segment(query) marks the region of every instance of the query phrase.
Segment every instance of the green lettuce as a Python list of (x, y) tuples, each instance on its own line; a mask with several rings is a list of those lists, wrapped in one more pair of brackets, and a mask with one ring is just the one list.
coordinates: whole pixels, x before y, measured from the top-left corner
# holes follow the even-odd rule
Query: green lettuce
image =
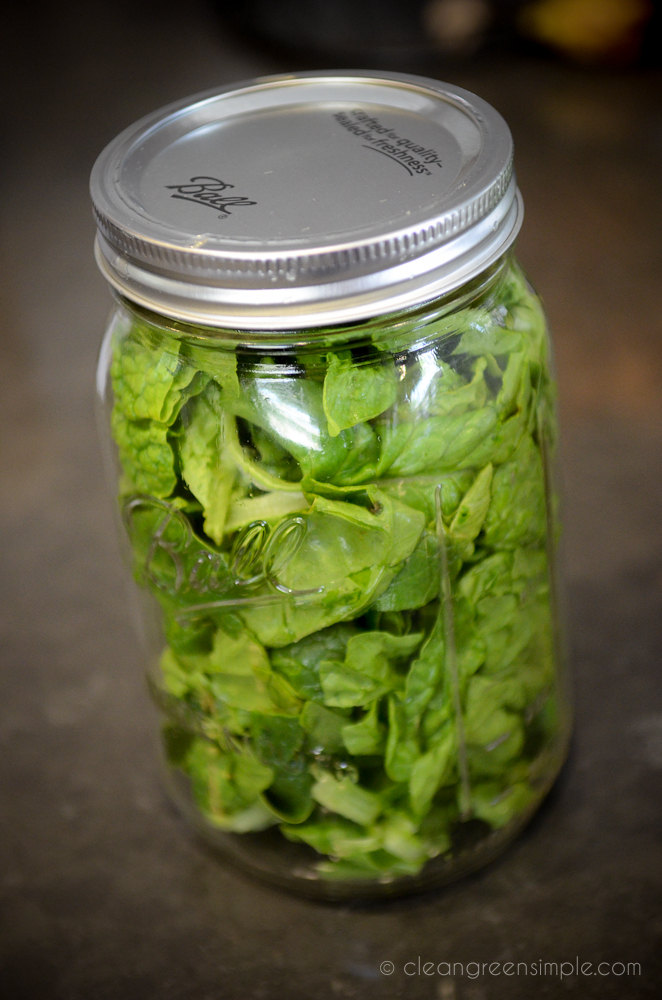
[(553, 447), (554, 390), (549, 376), (544, 320), (537, 300), (512, 263), (477, 303), (436, 318), (369, 325), (364, 340), (349, 346), (329, 340), (264, 355), (208, 338), (167, 333), (143, 320), (133, 320), (113, 344), (111, 422), (120, 473), (120, 498), (137, 583), (157, 600), (164, 643), (153, 691), (166, 718), (162, 737), (170, 767), (184, 775), (192, 797), (210, 826), (240, 834), (276, 827), (285, 838), (310, 847), (320, 877), (369, 879), (416, 875), (429, 860), (461, 852), (468, 820), (472, 836), (514, 823), (542, 796), (543, 775), (560, 739), (552, 591), (549, 562), (548, 454)]

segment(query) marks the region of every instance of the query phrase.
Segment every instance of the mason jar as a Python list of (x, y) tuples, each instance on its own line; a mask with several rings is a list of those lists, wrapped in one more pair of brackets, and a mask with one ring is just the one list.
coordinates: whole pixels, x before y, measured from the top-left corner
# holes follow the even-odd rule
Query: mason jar
[(483, 100), (456, 87), (411, 75), (327, 72), (256, 80), (169, 106), (128, 128), (103, 151), (92, 172), (97, 260), (115, 298), (98, 365), (114, 496), (142, 619), (148, 682), (158, 719), (166, 788), (196, 831), (230, 861), (284, 888), (327, 899), (371, 898), (443, 883), (492, 859), (529, 820), (555, 779), (564, 758), (569, 732), (568, 696), (559, 650), (554, 555), (558, 532), (554, 482), (555, 396), (544, 311), (512, 254), (523, 211), (513, 171), (511, 134), (501, 116)]

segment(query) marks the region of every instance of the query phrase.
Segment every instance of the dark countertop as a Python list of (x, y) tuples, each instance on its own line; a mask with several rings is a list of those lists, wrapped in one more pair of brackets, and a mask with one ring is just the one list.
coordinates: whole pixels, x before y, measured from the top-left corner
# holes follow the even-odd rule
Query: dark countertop
[[(659, 181), (662, 165), (659, 70), (593, 71), (538, 57), (472, 59), (448, 68), (440, 58), (436, 75), (472, 89), (496, 105), (512, 126), (527, 215), (518, 253), (546, 301), (555, 336), (562, 416), (567, 620), (576, 702), (576, 734), (567, 766), (542, 811), (515, 845), (484, 872), (430, 895), (365, 907), (320, 905), (283, 895), (223, 867), (191, 838), (160, 792), (138, 646), (130, 619), (94, 423), (94, 363), (110, 299), (93, 262), (87, 179), (94, 156), (123, 126), (170, 100), (252, 75), (308, 67), (229, 35), (207, 5), (191, 1), (184, 11), (168, 4), (62, 6), (31, 24), (27, 6), (3, 90), (3, 136), (10, 136), (0, 166), (2, 353), (0, 412), (2, 566), (0, 720), (0, 981), (11, 1000), (233, 1000), (383, 997), (413, 1000), (475, 1000), (540, 997), (635, 998), (657, 996), (662, 970), (661, 852), (662, 690), (659, 673), (662, 544), (661, 265)], [(539, 962), (577, 962), (593, 963), (592, 974), (540, 974)], [(473, 963), (527, 962), (529, 975), (495, 975)], [(465, 975), (417, 972), (420, 962), (465, 963)], [(595, 974), (599, 963), (641, 963), (641, 974)], [(381, 962), (396, 965), (390, 976), (379, 971)]]

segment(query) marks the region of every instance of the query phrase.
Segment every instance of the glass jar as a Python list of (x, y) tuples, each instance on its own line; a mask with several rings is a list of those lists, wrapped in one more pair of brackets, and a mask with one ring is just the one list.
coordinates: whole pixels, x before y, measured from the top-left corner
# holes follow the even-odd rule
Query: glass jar
[(167, 787), (178, 806), (207, 841), (251, 873), (305, 894), (334, 900), (395, 894), (449, 880), (492, 859), (532, 816), (561, 768), (568, 740), (569, 710), (557, 640), (554, 561), (556, 506), (551, 470), (556, 432), (548, 339), (542, 309), (511, 253), (523, 213), (512, 170), (512, 142), (501, 116), (476, 96), (420, 77), (327, 73), (256, 81), (169, 107), (130, 128), (104, 151), (93, 170), (92, 191), (98, 225), (97, 258), (117, 297), (100, 356), (99, 385), (105, 404), (115, 494), (144, 619), (150, 688), (158, 710)]

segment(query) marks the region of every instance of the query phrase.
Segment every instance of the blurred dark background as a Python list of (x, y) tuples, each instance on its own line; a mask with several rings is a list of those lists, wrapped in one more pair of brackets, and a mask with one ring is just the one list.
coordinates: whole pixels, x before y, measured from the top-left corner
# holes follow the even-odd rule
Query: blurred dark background
[[(280, 0), (90, 3), (12, 6), (5, 19), (0, 102), (0, 509), (2, 565), (0, 589), (0, 982), (7, 997), (55, 1000), (252, 1000), (374, 997), (441, 1000), (548, 997), (631, 998), (658, 996), (661, 967), (660, 773), (662, 768), (662, 686), (660, 682), (662, 439), (661, 207), (662, 137), (659, 5), (639, 0)], [(320, 906), (280, 895), (220, 866), (190, 839), (159, 791), (140, 661), (117, 553), (110, 496), (103, 481), (94, 417), (94, 366), (110, 298), (92, 258), (93, 225), (86, 183), (96, 154), (121, 128), (171, 100), (257, 75), (328, 67), (382, 69), (427, 74), (471, 89), (498, 107), (511, 126), (526, 214), (518, 255), (544, 298), (555, 336), (562, 429), (568, 641), (576, 691), (576, 735), (568, 766), (538, 820), (502, 859), (481, 874), (433, 895), (372, 908)], [(641, 962), (642, 975), (516, 977), (407, 977), (400, 969), (420, 954), (423, 961), (570, 961)], [(399, 966), (390, 978), (378, 972), (385, 959)]]

